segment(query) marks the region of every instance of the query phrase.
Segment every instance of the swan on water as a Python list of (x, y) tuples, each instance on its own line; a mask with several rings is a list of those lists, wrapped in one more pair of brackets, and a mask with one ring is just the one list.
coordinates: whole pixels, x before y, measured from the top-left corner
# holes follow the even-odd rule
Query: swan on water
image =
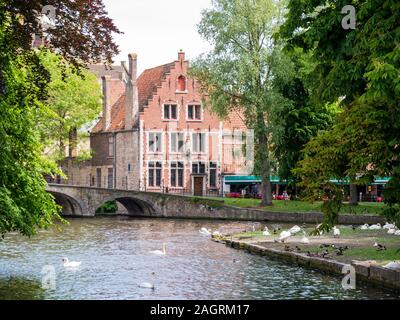
[(378, 224), (372, 225), (368, 228), (370, 229), (368, 230), (378, 230), (382, 229), (382, 227), (380, 223), (376, 223)]
[(158, 255), (166, 255), (166, 245), (167, 244), (163, 243), (163, 248), (162, 250), (158, 250), (150, 251), (151, 254)]
[(298, 226), (296, 225), (292, 227), (289, 231), (292, 235), (294, 235), (300, 232), (301, 230), (302, 229)]
[(81, 264), (81, 262), (71, 261), (69, 261), (69, 259), (65, 257), (62, 259), (64, 267), (67, 268), (76, 268), (80, 266)]
[(144, 282), (140, 284), (139, 287), (142, 288), (154, 290), (155, 288), (154, 284), (148, 283), (149, 282)]
[(333, 228), (334, 237), (338, 237), (342, 234), (341, 233), (340, 229), (335, 226)]
[(369, 225), (367, 224), (363, 224), (365, 225), (361, 226), (361, 230), (368, 230), (369, 229)]
[(204, 235), (211, 236), (211, 230), (208, 229), (204, 227), (200, 229), (199, 232)]

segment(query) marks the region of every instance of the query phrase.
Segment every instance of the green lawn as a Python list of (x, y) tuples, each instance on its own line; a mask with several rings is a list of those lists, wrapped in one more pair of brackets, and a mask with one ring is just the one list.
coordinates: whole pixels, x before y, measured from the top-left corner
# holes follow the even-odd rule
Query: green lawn
[[(273, 206), (267, 207), (261, 207), (261, 209), (268, 211), (277, 212), (320, 212), (321, 202), (316, 202), (312, 203), (303, 201), (281, 201), (277, 200), (273, 202)], [(364, 202), (355, 207), (350, 206), (345, 203), (341, 210), (341, 213), (360, 214), (377, 214), (381, 213), (384, 207), (383, 203), (369, 203)], [(251, 208), (260, 208), (259, 206), (261, 200), (257, 199), (226, 198), (212, 198), (223, 200), (225, 204), (238, 207)]]

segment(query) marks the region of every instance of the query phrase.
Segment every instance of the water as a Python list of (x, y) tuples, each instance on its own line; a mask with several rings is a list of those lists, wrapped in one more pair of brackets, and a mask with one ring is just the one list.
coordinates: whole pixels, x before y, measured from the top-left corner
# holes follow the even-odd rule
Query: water
[[(341, 287), (341, 279), (320, 274), (320, 273), (239, 251), (211, 241), (197, 231), (202, 227), (215, 228), (232, 224), (238, 225), (246, 223), (192, 221), (182, 220), (159, 220), (116, 218), (96, 218), (94, 219), (72, 219), (69, 226), (62, 226), (62, 230), (53, 229), (41, 232), (36, 236), (30, 239), (14, 234), (6, 236), (5, 240), (0, 243), (0, 299), (155, 299), (159, 300), (180, 299), (386, 299), (399, 297), (384, 291), (360, 286), (356, 291), (344, 291)], [(42, 268), (47, 265), (54, 266), (56, 275), (56, 289), (42, 289)], [(64, 256), (76, 261), (82, 261), (82, 266), (77, 270), (65, 270), (61, 260)], [(161, 249), (164, 242), (168, 250), (166, 256), (154, 256), (148, 251)], [(144, 282), (149, 282), (155, 284), (155, 290), (143, 289), (138, 286)]]

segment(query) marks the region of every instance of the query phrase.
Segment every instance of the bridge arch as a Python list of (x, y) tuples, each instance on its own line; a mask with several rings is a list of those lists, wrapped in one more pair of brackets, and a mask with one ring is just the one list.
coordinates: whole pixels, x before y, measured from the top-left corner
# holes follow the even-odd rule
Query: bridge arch
[(119, 203), (127, 210), (127, 214), (133, 216), (135, 216), (146, 215), (146, 216), (155, 214), (155, 210), (151, 204), (146, 201), (140, 199), (136, 197), (130, 196), (115, 196), (111, 197), (107, 197), (103, 199), (102, 198), (102, 203), (99, 204), (99, 208), (102, 204), (112, 201), (115, 201)]
[(82, 216), (83, 214), (83, 210), (81, 204), (77, 200), (70, 196), (64, 193), (52, 191), (48, 191), (55, 199), (56, 204), (60, 205), (62, 208), (62, 215), (69, 216)]

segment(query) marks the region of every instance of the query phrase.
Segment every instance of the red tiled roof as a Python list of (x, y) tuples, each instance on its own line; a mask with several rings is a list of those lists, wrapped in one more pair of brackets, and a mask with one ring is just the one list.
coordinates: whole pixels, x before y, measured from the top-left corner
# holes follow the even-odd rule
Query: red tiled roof
[(162, 81), (166, 78), (166, 74), (170, 72), (171, 68), (176, 64), (174, 63), (171, 63), (163, 65), (154, 68), (145, 70), (139, 77), (137, 81), (139, 100), (139, 107), (141, 112), (146, 105), (147, 107), (148, 100), (152, 98), (152, 97), (156, 92), (158, 86), (161, 85)]
[[(107, 132), (112, 132), (124, 129), (125, 123), (125, 95), (122, 95), (112, 107), (111, 112), (111, 123), (108, 129), (107, 128)], [(97, 133), (104, 132), (103, 128), (105, 119), (102, 117), (92, 130), (92, 133)]]

